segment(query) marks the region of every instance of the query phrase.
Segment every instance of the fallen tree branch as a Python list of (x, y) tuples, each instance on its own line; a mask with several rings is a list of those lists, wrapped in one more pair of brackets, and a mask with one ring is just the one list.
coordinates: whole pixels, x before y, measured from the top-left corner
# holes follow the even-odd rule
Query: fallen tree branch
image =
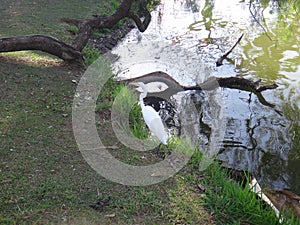
[(264, 91), (270, 89), (274, 89), (278, 87), (276, 84), (269, 84), (260, 86), (261, 79), (255, 82), (252, 81), (248, 79), (241, 77), (224, 77), (226, 78), (211, 77), (211, 78), (199, 85), (195, 86), (188, 87), (184, 87), (184, 89), (188, 90), (192, 89), (193, 90), (211, 90), (220, 87), (237, 89), (256, 93)]
[(216, 66), (218, 67), (222, 65), (223, 61), (233, 50), (241, 40), (244, 34), (242, 34), (237, 41), (231, 48), (231, 49), (219, 58), (216, 62)]
[(22, 51), (23, 50), (38, 50), (49, 53), (67, 61), (73, 60), (75, 59), (80, 61), (83, 60), (82, 53), (71, 46), (53, 37), (44, 35), (23, 35), (25, 36), (2, 37), (0, 37), (0, 52)]
[(75, 61), (84, 62), (83, 57), (81, 52), (86, 45), (94, 30), (99, 30), (106, 28), (111, 28), (121, 20), (127, 18), (133, 19), (141, 33), (146, 30), (151, 20), (151, 13), (147, 10), (145, 4), (148, 3), (140, 0), (140, 7), (142, 15), (145, 18), (142, 22), (138, 15), (133, 12), (132, 7), (133, 0), (123, 0), (120, 5), (112, 15), (105, 17), (94, 17), (90, 19), (80, 20), (65, 18), (60, 21), (77, 26), (79, 31), (77, 36), (71, 45), (65, 43), (53, 37), (45, 35), (31, 35), (7, 37), (0, 37), (0, 52), (8, 52), (26, 50), (39, 50), (58, 57), (66, 61)]
[(169, 87), (161, 92), (155, 93), (155, 96), (168, 98), (174, 94), (181, 91), (190, 90), (204, 90), (206, 91), (213, 90), (220, 87), (224, 88), (228, 88), (241, 90), (250, 92), (256, 94), (260, 102), (264, 105), (270, 107), (274, 107), (274, 105), (266, 101), (261, 92), (267, 90), (274, 89), (278, 87), (276, 84), (272, 84), (260, 85), (261, 79), (255, 82), (245, 78), (241, 77), (224, 77), (226, 78), (218, 77), (211, 77), (203, 83), (192, 86), (185, 86), (181, 85), (169, 75), (160, 71), (155, 72), (151, 73), (145, 75), (134, 78), (122, 80), (122, 82), (143, 82), (145, 83), (158, 82), (158, 86), (160, 82), (165, 84)]
[(133, 13), (134, 12), (129, 12), (128, 17), (134, 20), (139, 30), (139, 31), (144, 32), (147, 28), (151, 20), (151, 16), (149, 12), (149, 14), (142, 22), (139, 17), (139, 16)]
[(140, 0), (138, 6), (139, 10), (141, 14), (144, 18), (144, 19), (142, 22), (139, 16), (132, 11), (129, 12), (128, 17), (132, 19), (136, 24), (139, 30), (139, 31), (144, 32), (147, 28), (149, 24), (151, 21), (151, 15), (149, 11), (147, 10), (146, 5), (147, 4), (145, 0)]
[(219, 87), (235, 89), (246, 91), (256, 94), (261, 104), (272, 108), (276, 105), (270, 103), (267, 101), (265, 99), (261, 93), (263, 91), (273, 89), (275, 89), (279, 86), (276, 84), (272, 84), (260, 85), (261, 79), (255, 82), (252, 81), (242, 77), (228, 77), (224, 78), (213, 78), (206, 81), (198, 86), (190, 87), (184, 89), (189, 90), (212, 90)]

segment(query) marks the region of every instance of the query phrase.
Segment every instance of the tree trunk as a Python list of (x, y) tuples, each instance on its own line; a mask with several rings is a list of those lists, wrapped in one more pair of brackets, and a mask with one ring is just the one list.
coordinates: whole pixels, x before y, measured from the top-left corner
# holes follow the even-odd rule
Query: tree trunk
[(8, 52), (26, 50), (37, 50), (49, 53), (62, 59), (66, 61), (74, 61), (84, 63), (82, 52), (92, 34), (95, 29), (111, 28), (121, 20), (127, 17), (133, 19), (137, 25), (138, 29), (142, 32), (146, 30), (151, 20), (151, 14), (142, 3), (146, 3), (140, 0), (138, 2), (142, 13), (145, 18), (142, 22), (139, 17), (132, 11), (131, 7), (134, 0), (123, 0), (118, 8), (115, 13), (110, 16), (106, 17), (96, 17), (89, 19), (84, 20), (68, 19), (62, 19), (63, 22), (77, 26), (79, 30), (79, 32), (77, 36), (71, 45), (65, 43), (53, 37), (45, 35), (31, 35), (7, 37), (0, 37), (0, 52)]
[(3, 52), (19, 51), (26, 50), (39, 50), (56, 56), (64, 60), (68, 61), (75, 60), (75, 59), (80, 61), (83, 60), (81, 52), (73, 48), (73, 47), (50, 36), (40, 35), (27, 35), (23, 36), (3, 37), (0, 37), (0, 51)]

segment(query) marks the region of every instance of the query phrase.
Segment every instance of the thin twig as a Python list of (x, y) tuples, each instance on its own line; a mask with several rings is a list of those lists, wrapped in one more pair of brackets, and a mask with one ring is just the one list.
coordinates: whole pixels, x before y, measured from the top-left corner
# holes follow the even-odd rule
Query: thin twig
[(242, 34), (237, 41), (231, 48), (229, 51), (228, 51), (223, 55), (216, 61), (216, 65), (217, 67), (223, 65), (222, 63), (223, 61), (233, 50), (241, 40), (244, 34)]
[(267, 31), (263, 25), (259, 22), (253, 13), (251, 9), (252, 4), (252, 0), (250, 0), (249, 8), (250, 14), (251, 14), (253, 18), (263, 30), (268, 38), (272, 41), (274, 40), (269, 36)]

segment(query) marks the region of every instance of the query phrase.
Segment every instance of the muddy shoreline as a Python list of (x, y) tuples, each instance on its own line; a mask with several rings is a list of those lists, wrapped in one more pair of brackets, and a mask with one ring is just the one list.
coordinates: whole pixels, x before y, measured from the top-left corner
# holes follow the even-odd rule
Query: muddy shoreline
[(101, 32), (101, 37), (93, 38), (93, 37), (89, 39), (89, 44), (96, 50), (100, 51), (100, 54), (104, 54), (112, 50), (126, 35), (127, 34), (135, 27), (134, 23), (129, 21), (124, 21), (120, 26), (116, 26), (105, 33)]

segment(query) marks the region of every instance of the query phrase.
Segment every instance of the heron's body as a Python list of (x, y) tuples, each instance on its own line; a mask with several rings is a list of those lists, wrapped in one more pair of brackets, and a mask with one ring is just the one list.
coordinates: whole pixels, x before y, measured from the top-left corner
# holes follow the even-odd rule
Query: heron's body
[(145, 105), (143, 100), (147, 95), (147, 90), (145, 84), (141, 82), (137, 82), (139, 83), (132, 83), (135, 85), (140, 86), (143, 90), (144, 91), (140, 94), (139, 103), (142, 109), (143, 118), (144, 118), (146, 124), (152, 133), (165, 145), (167, 145), (168, 138), (168, 134), (165, 130), (162, 120), (157, 111), (152, 107), (147, 105), (148, 106)]
[(142, 113), (145, 121), (148, 127), (153, 134), (158, 137), (161, 142), (165, 145), (167, 145), (168, 136), (164, 129), (165, 129), (162, 122), (161, 118), (156, 110), (150, 106), (145, 106), (145, 104), (143, 108), (142, 106)]

